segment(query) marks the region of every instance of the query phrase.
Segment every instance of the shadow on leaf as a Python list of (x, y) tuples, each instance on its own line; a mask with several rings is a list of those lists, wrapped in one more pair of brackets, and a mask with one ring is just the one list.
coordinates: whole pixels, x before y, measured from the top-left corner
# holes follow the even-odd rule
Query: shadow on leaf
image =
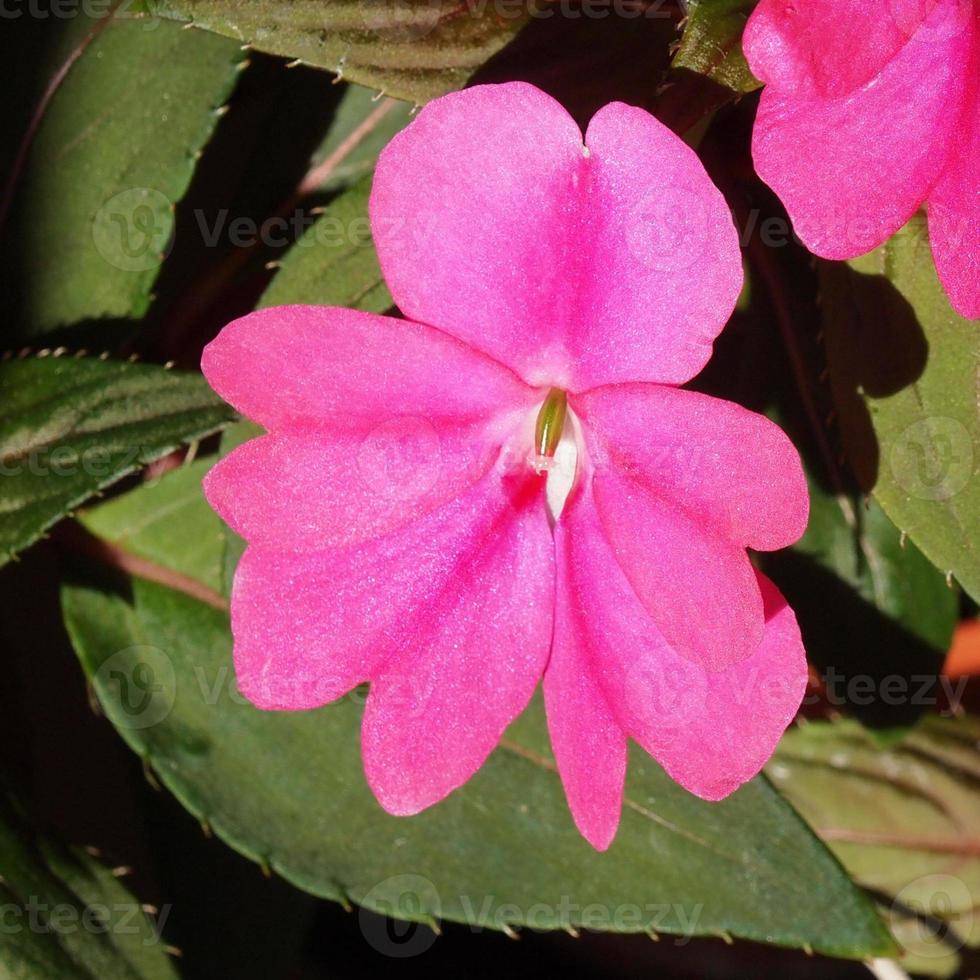
[(895, 394), (915, 382), (923, 374), (928, 356), (928, 343), (912, 307), (885, 276), (861, 274), (844, 263), (822, 262), (820, 268), (827, 355), (833, 393), (847, 457), (859, 485), (867, 493), (877, 482), (880, 451), (865, 397), (882, 398)]
[(936, 708), (939, 699), (938, 676), (944, 654), (866, 600), (850, 585), (809, 556), (789, 549), (763, 556), (762, 564), (787, 598), (799, 620), (808, 657), (823, 678), (831, 706), (846, 711), (871, 729), (896, 729), (911, 725), (923, 714)]

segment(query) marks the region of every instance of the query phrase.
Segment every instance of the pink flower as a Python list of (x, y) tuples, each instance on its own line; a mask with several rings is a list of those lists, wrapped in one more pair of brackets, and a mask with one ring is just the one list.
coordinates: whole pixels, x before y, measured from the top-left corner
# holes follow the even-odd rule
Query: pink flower
[(236, 573), (232, 603), (235, 665), (241, 691), (262, 709), (313, 709), (370, 680), (361, 738), (367, 780), (381, 804), (393, 814), (413, 814), (444, 798), (478, 769), (542, 680), (554, 753), (576, 823), (597, 849), (609, 846), (618, 823), (630, 735), (681, 784), (705, 799), (721, 799), (760, 770), (801, 700), (807, 671), (796, 619), (772, 584), (752, 569), (745, 548), (776, 549), (797, 540), (807, 521), (808, 498), (797, 452), (777, 426), (739, 406), (676, 387), (702, 369), (739, 293), (743, 273), (731, 215), (693, 152), (649, 114), (622, 104), (609, 104), (593, 118), (585, 138), (561, 105), (530, 85), (516, 83), (473, 88), (433, 102), (382, 153), (374, 181), (370, 217), (381, 265), (404, 320), (341, 309), (295, 306), (263, 310), (229, 324), (203, 354), (203, 369), (214, 389), (270, 433), (241, 446), (209, 472), (205, 486), (210, 504), (250, 543)]
[(937, 270), (953, 305), (963, 316), (980, 319), (980, 0), (761, 0), (745, 28), (744, 49), (754, 74), (765, 83), (753, 136), (753, 154), (757, 171), (783, 200), (801, 240), (815, 253), (828, 259), (848, 259), (872, 250), (900, 228), (926, 202), (930, 237)]

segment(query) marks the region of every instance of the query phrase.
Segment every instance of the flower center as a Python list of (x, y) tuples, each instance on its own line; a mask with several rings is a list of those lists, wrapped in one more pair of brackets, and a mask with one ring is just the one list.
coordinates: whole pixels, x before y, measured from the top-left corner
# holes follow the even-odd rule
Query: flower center
[(551, 388), (539, 410), (535, 424), (533, 453), (527, 461), (537, 474), (546, 473), (546, 500), (552, 519), (557, 520), (560, 515), (574, 482), (578, 463), (578, 451), (574, 421), (569, 418), (566, 392), (557, 388)]
[[(549, 392), (538, 413), (535, 428), (535, 450), (539, 459), (543, 461), (553, 459), (564, 429), (567, 412), (567, 396), (565, 392), (553, 387)], [(548, 465), (543, 465), (540, 469), (547, 469)]]

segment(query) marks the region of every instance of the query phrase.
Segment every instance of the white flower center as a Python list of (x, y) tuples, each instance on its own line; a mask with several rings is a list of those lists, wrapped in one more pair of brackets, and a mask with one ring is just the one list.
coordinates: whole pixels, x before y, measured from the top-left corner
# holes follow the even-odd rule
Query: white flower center
[(565, 431), (557, 447), (546, 477), (546, 502), (553, 519), (557, 521), (563, 509), (574, 482), (578, 459), (578, 448), (575, 433), (571, 431), (573, 426), (566, 424)]
[(533, 449), (528, 458), (528, 463), (538, 474), (546, 473), (546, 502), (553, 521), (557, 521), (574, 483), (578, 462), (578, 439), (580, 432), (577, 420), (567, 406), (567, 399), (564, 392), (553, 388), (539, 409), (535, 426)]

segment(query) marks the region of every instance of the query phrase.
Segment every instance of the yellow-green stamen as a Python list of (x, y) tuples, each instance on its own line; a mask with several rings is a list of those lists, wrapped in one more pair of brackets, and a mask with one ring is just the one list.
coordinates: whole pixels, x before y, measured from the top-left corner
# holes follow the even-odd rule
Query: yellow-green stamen
[(567, 411), (567, 397), (565, 391), (552, 387), (541, 407), (536, 421), (535, 432), (535, 448), (538, 455), (544, 458), (553, 458), (563, 432)]

